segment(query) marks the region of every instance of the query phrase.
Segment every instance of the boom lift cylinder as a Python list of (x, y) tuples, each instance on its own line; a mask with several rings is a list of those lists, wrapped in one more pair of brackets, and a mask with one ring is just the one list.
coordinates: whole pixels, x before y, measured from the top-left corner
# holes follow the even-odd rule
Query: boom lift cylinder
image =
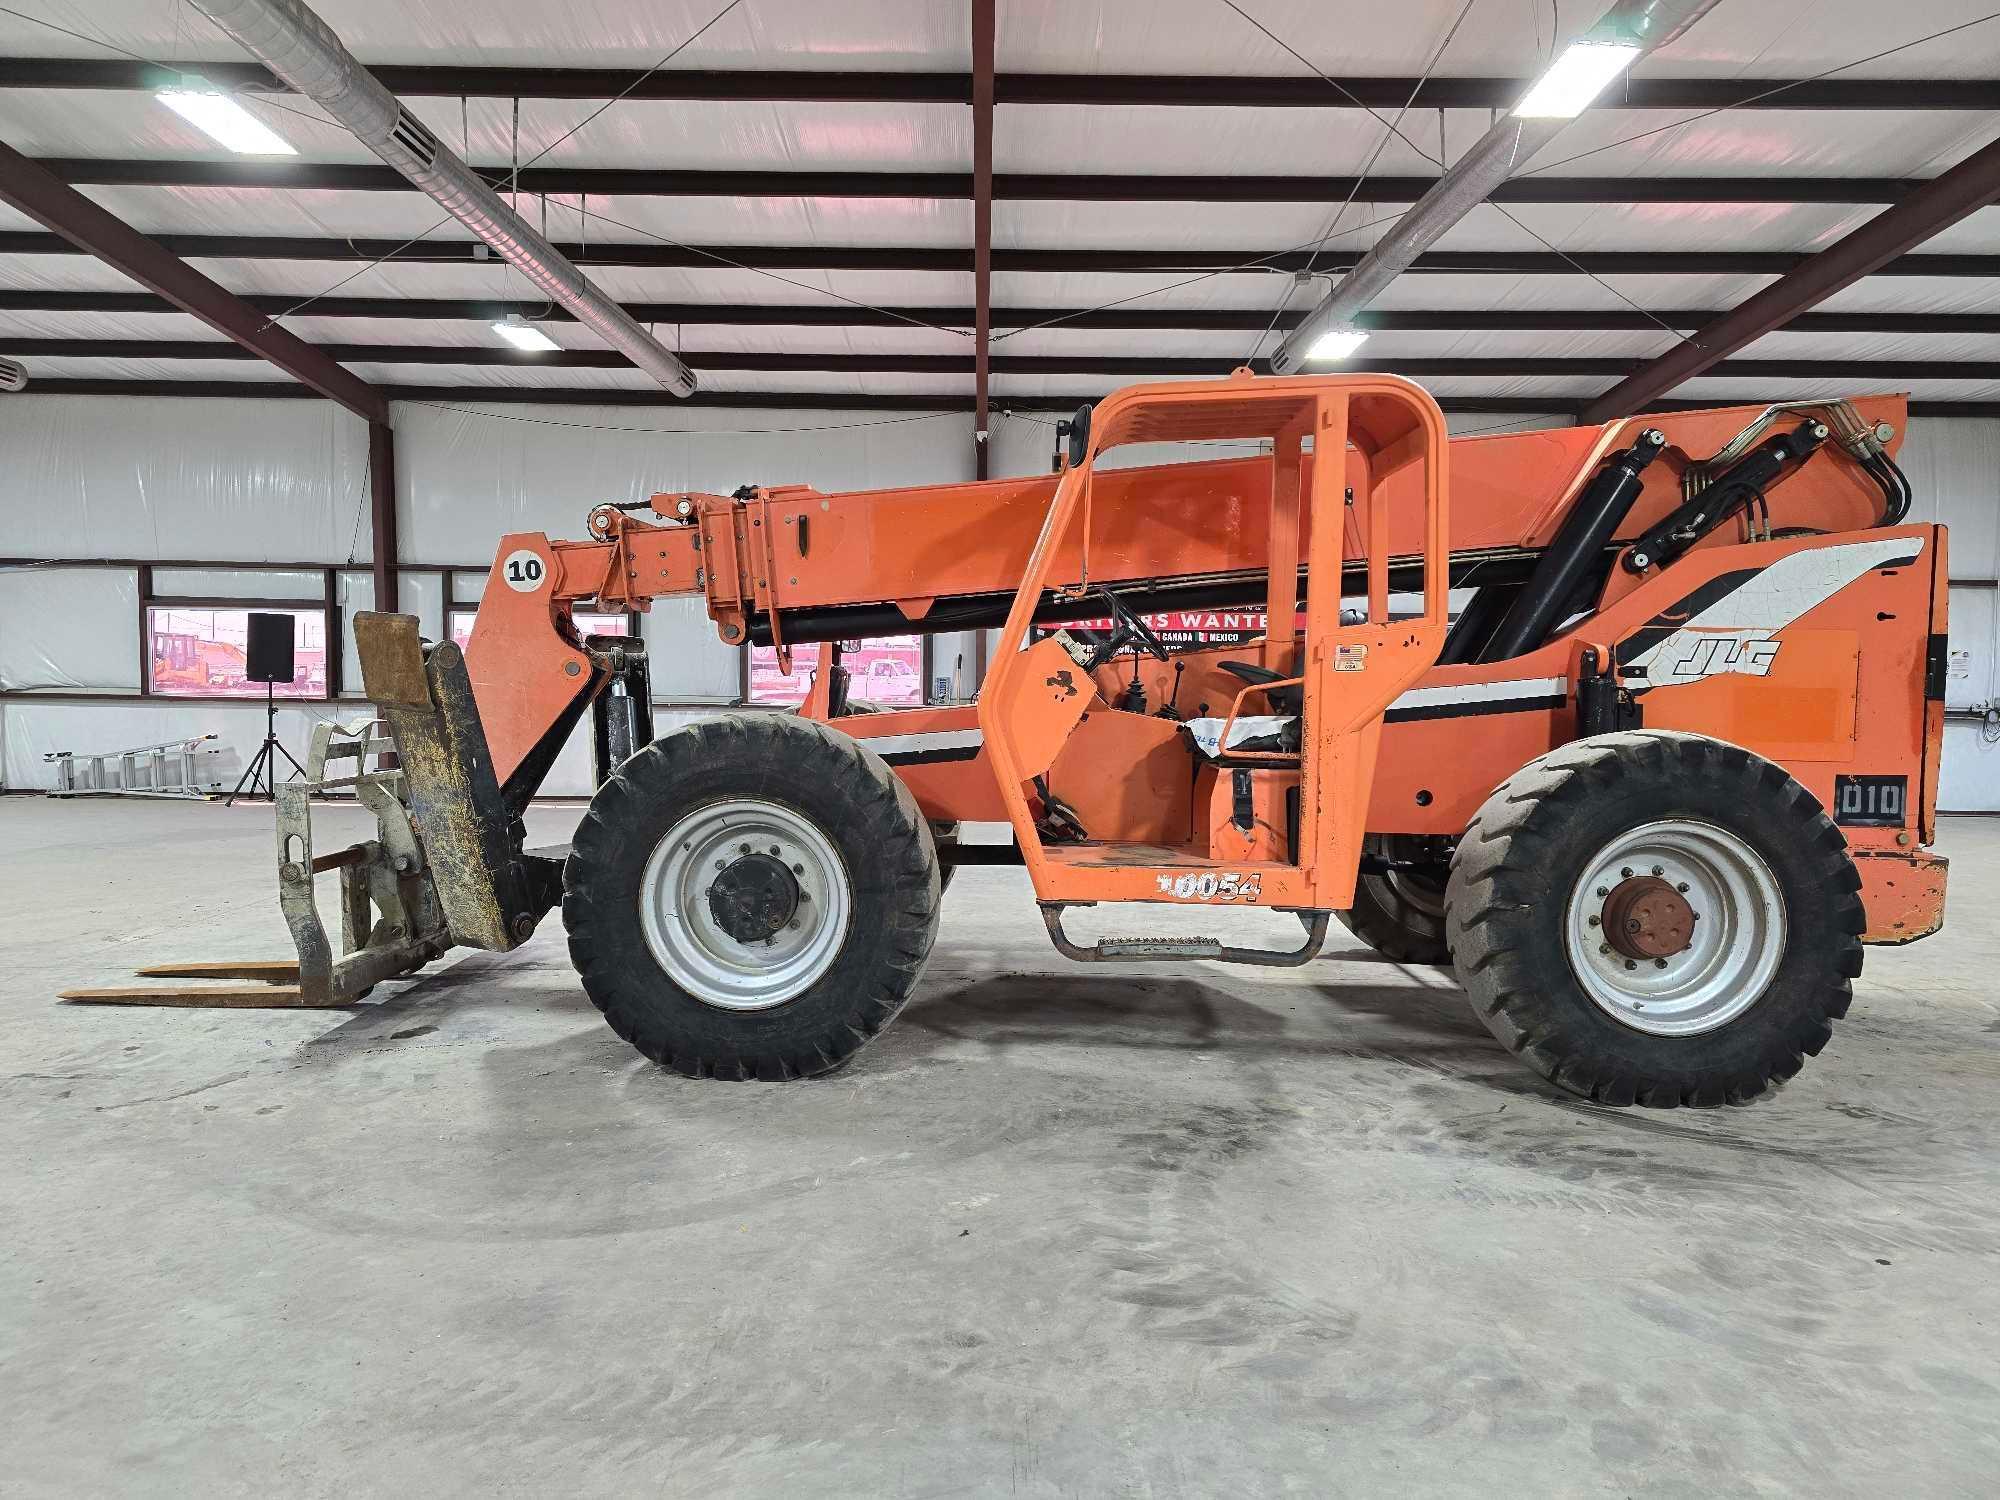
[(1644, 469), (1664, 450), (1665, 436), (1657, 429), (1646, 429), (1632, 446), (1608, 460), (1577, 500), (1511, 608), (1476, 659), (1483, 662), (1506, 660), (1543, 644), (1571, 606), (1572, 600), (1602, 560), (1606, 547), (1641, 493)]

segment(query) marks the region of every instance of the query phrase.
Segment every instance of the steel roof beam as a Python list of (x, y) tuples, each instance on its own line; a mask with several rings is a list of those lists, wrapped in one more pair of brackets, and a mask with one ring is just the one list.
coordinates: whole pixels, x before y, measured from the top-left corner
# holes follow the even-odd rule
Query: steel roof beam
[[(644, 197), (777, 197), (969, 199), (973, 194), (972, 173), (947, 171), (707, 170), (543, 166), (522, 169), (518, 188), (526, 194)], [(1436, 184), (1435, 177), (1218, 174), (994, 173), (994, 200), (1088, 202), (1319, 203), (1346, 198), (1372, 204), (1416, 202)], [(1840, 177), (1555, 176), (1532, 174), (1509, 179), (1490, 195), (1491, 201), (1515, 204), (1756, 203), (1884, 204), (1897, 202), (1923, 186), (1923, 179)], [(41, 158), (43, 168), (74, 186), (218, 187), (236, 190), (408, 192), (411, 184), (395, 168), (376, 164), (98, 158)], [(513, 175), (502, 167), (480, 169), (494, 186), (512, 190)]]
[[(2000, 380), (2000, 360), (1849, 359), (1758, 359), (1721, 361), (1703, 373), (1768, 379), (1839, 380), (1851, 386), (1911, 381)], [(533, 369), (630, 369), (618, 351), (592, 347), (533, 353), (499, 345), (334, 344), (318, 346), (323, 355), (348, 363), (449, 365)], [(718, 371), (974, 374), (972, 354), (715, 351), (687, 350), (682, 355), (692, 368)], [(1343, 361), (1342, 371), (1388, 373), (1430, 378), (1586, 377), (1627, 375), (1646, 363), (1629, 357), (1422, 357)], [(1232, 355), (1204, 357), (1103, 354), (999, 355), (990, 359), (993, 374), (1222, 377), (1236, 361)], [(5, 336), (5, 350), (21, 358), (95, 358), (230, 361), (265, 357), (253, 349), (218, 340), (76, 339)]]
[(995, 0), (971, 0), (971, 41), (974, 66), (972, 90), (974, 337), (975, 380), (974, 403), (975, 478), (986, 479), (989, 471), (989, 417), (988, 406), (991, 348), (992, 211), (995, 178), (992, 169), (995, 90)]
[[(398, 96), (457, 98), (723, 100), (825, 103), (969, 103), (973, 95), (970, 73), (859, 70), (663, 70), (646, 75), (622, 69), (370, 64), (370, 71)], [(1354, 99), (1373, 109), (1511, 108), (1532, 80), (1494, 77), (1443, 78), (1341, 77), (1338, 90), (1319, 77), (1156, 74), (1070, 74), (998, 73), (994, 84), (998, 104), (1119, 105), (1352, 109)], [(2000, 79), (1790, 79), (1761, 78), (1650, 78), (1629, 80), (1596, 107), (1608, 109), (1716, 109), (2000, 111)], [(0, 58), (0, 88), (153, 91), (190, 72), (223, 86), (285, 90), (262, 66), (239, 59), (193, 61), (171, 67), (132, 59)]]
[(1729, 356), (1767, 334), (1787, 326), (1802, 313), (2000, 197), (2000, 140), (1980, 149), (1750, 298), (1598, 397), (1585, 408), (1581, 420), (1594, 424), (1632, 413), (1687, 380), (1726, 366)]
[(244, 357), (263, 359), (369, 422), (388, 421), (387, 401), (366, 382), (344, 369), (331, 356), (280, 327), (217, 284), (11, 148), (0, 143), (0, 200), (209, 325), (234, 343), (214, 346)]
[[(847, 394), (827, 392), (742, 392), (703, 390), (686, 399), (669, 397), (663, 390), (643, 388), (606, 389), (510, 386), (439, 386), (385, 385), (377, 388), (391, 400), (433, 404), (598, 406), (863, 411), (934, 411), (971, 417), (972, 399), (964, 394)], [(54, 378), (37, 381), (36, 389), (48, 394), (120, 397), (293, 398), (317, 396), (301, 386), (271, 381), (168, 381), (133, 379)], [(1446, 412), (1507, 414), (1565, 419), (1576, 411), (1576, 398), (1441, 395), (1437, 400)], [(1912, 417), (2000, 417), (2000, 402), (1918, 399), (1908, 406)], [(1082, 398), (1072, 396), (998, 396), (992, 401), (1000, 417), (1013, 412), (1070, 412)], [(1766, 404), (1769, 393), (1742, 393), (1694, 401), (1667, 400), (1649, 404), (1649, 412)]]
[[(804, 304), (627, 302), (624, 309), (638, 321), (703, 326), (885, 328), (922, 332), (912, 321), (952, 328), (972, 328), (977, 314), (973, 306), (899, 306), (876, 309), (835, 302)], [(1517, 332), (1658, 332), (1662, 323), (1676, 328), (1695, 329), (1723, 315), (1720, 310), (1504, 309), (1372, 310), (1359, 315), (1356, 323), (1372, 331)], [(992, 325), (1003, 329), (1052, 324), (1060, 328), (1122, 331), (1255, 332), (1268, 326), (1269, 316), (1257, 309), (1189, 309), (1134, 305), (1116, 308), (994, 307)], [(542, 299), (418, 298), (330, 296), (313, 300), (307, 315), (314, 318), (492, 322), (512, 315), (555, 324), (575, 321)], [(1793, 332), (1897, 334), (2000, 334), (2000, 313), (1846, 312), (1804, 313), (1786, 326)], [(173, 302), (148, 293), (0, 291), (0, 312), (152, 314), (178, 313)], [(302, 300), (297, 295), (238, 294), (241, 301), (263, 313), (282, 313)], [(1279, 319), (1279, 328), (1291, 327), (1303, 314), (1295, 311)]]
[[(970, 248), (922, 247), (707, 245), (591, 241), (558, 245), (571, 259), (603, 266), (688, 269), (749, 268), (969, 273), (973, 264)], [(1802, 252), (1613, 251), (1609, 252), (1433, 252), (1418, 258), (1413, 273), (1527, 275), (1782, 275), (1810, 258)], [(429, 238), (410, 245), (406, 239), (164, 234), (151, 238), (179, 258), (285, 261), (376, 262), (497, 266), (500, 262), (478, 242)], [(1307, 251), (1127, 249), (995, 249), (992, 262), (996, 274), (1144, 274), (1246, 267), (1242, 274), (1305, 269)], [(2000, 254), (1908, 254), (1877, 268), (1873, 275), (2000, 279)], [(0, 255), (64, 255), (86, 253), (57, 236), (29, 231), (0, 231)], [(1322, 251), (1312, 262), (1319, 270), (1338, 271), (1354, 264), (1359, 253)]]

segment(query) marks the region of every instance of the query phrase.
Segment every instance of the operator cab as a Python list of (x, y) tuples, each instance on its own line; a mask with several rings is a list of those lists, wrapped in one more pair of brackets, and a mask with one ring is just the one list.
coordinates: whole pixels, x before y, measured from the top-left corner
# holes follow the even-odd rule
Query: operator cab
[[(980, 726), (1019, 840), (1044, 905), (1111, 899), (1216, 900), (1320, 910), (1343, 907), (1351, 897), (1381, 711), (1435, 661), (1446, 627), (1442, 471), (1447, 441), (1441, 414), (1420, 388), (1388, 376), (1260, 379), (1243, 374), (1225, 381), (1128, 388), (1070, 424), (1067, 460), (979, 704)], [(1127, 469), (1102, 461), (1111, 449), (1223, 440), (1257, 442), (1270, 471), (1253, 488), (1245, 465), (1186, 464)], [(1148, 610), (1226, 605), (1261, 617), (1253, 639), (1173, 649), (1144, 617)], [(1262, 564), (1227, 575), (1199, 575), (1175, 562), (1201, 554), (1202, 537), (1176, 537), (1160, 521), (1169, 495), (1180, 514), (1206, 514), (1244, 543), (1239, 553)], [(1398, 590), (1422, 590), (1424, 614), (1392, 621), (1388, 606), (1392, 565)], [(1343, 594), (1366, 605), (1344, 618)]]

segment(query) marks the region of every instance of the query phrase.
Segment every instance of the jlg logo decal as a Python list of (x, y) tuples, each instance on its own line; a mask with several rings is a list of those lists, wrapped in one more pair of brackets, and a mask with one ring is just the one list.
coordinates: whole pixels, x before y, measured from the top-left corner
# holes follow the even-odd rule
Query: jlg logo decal
[(1747, 631), (1702, 637), (1696, 640), (1685, 653), (1666, 661), (1665, 680), (1676, 682), (1691, 682), (1712, 676), (1733, 673), (1762, 677), (1768, 675), (1781, 643), (1775, 640), (1751, 636)]
[(1189, 872), (1177, 876), (1162, 874), (1157, 877), (1158, 893), (1180, 900), (1219, 901), (1254, 901), (1261, 895), (1261, 873), (1246, 873)]

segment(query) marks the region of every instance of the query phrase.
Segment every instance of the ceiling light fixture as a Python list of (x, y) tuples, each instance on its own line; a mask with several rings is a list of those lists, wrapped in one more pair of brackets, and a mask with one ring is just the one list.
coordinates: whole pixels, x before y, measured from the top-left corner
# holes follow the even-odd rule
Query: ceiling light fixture
[(1580, 41), (1569, 46), (1530, 89), (1513, 113), (1519, 118), (1572, 119), (1587, 109), (1601, 91), (1626, 70), (1641, 54), (1641, 47), (1627, 43)]
[(155, 98), (224, 147), (244, 155), (298, 155), (296, 149), (238, 103), (236, 99), (196, 75), (183, 75), (180, 87), (159, 91)]
[(505, 319), (493, 322), (490, 326), (495, 333), (518, 349), (531, 352), (544, 352), (557, 350), (560, 346), (540, 329), (529, 323), (519, 314), (511, 314)]
[(1367, 332), (1351, 328), (1335, 328), (1320, 336), (1312, 345), (1307, 354), (1308, 361), (1330, 361), (1344, 359), (1354, 354), (1368, 338)]

